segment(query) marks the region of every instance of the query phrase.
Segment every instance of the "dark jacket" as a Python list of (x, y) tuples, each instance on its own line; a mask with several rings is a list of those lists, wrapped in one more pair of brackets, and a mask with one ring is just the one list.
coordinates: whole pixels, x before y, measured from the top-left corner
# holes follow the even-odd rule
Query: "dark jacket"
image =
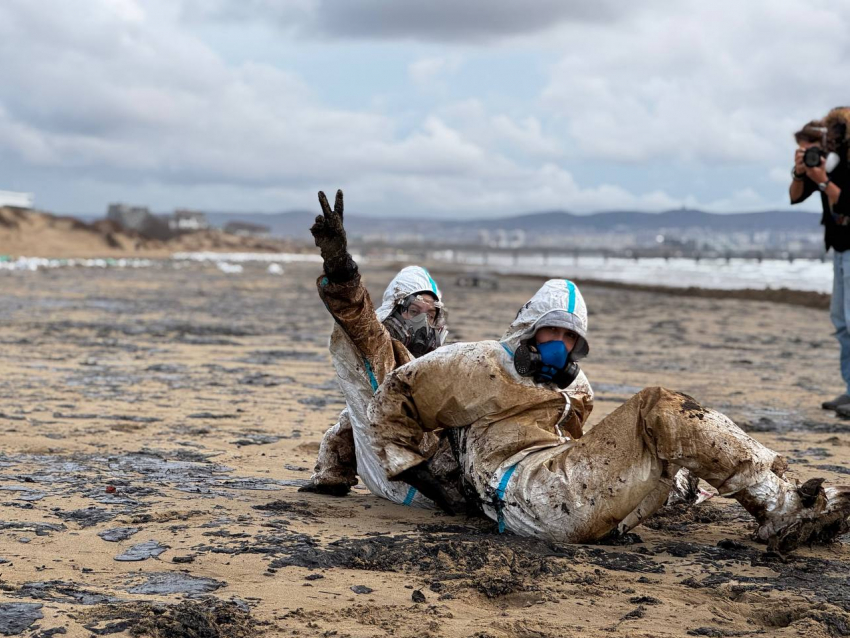
[[(850, 189), (850, 107), (838, 107), (831, 110), (822, 121), (826, 129), (825, 144), (826, 150), (836, 152), (840, 158), (840, 164), (827, 176), (842, 192), (835, 204), (830, 206), (827, 196), (821, 192), (822, 207), (823, 211), (821, 222), (825, 230), (824, 238), (826, 249), (832, 248), (837, 252), (843, 252), (850, 249)], [(804, 189), (802, 195), (791, 203), (796, 204), (806, 200), (812, 193), (817, 192), (817, 185), (808, 178), (804, 176)]]
[(831, 208), (827, 196), (823, 193), (819, 193), (817, 185), (808, 177), (804, 177), (804, 189), (801, 197), (790, 203), (794, 204), (800, 203), (816, 192), (820, 194), (823, 210), (821, 223), (824, 227), (824, 237), (826, 249), (833, 248), (837, 253), (850, 249), (850, 169), (846, 161), (842, 161), (829, 175), (830, 180), (843, 192), (835, 204)]

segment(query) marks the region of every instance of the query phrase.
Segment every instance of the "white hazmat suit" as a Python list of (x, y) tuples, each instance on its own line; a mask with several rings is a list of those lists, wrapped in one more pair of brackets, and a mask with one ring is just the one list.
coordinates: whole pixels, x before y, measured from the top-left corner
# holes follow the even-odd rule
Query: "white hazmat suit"
[[(430, 508), (434, 504), (415, 489), (402, 483), (388, 480), (373, 450), (364, 444), (367, 406), (378, 386), (391, 371), (414, 359), (404, 346), (392, 338), (382, 324), (396, 306), (413, 293), (430, 292), (441, 302), (442, 296), (437, 284), (424, 267), (410, 266), (401, 270), (390, 283), (384, 292), (381, 306), (375, 311), (359, 276), (342, 284), (333, 283), (323, 276), (318, 279), (319, 294), (335, 320), (329, 346), (333, 363), (347, 406), (340, 416), (340, 421), (326, 432), (321, 444), (313, 480), (324, 484), (337, 483), (355, 484), (354, 469), (372, 493), (399, 504)], [(423, 438), (421, 451), (430, 457), (436, 448), (436, 435)]]
[(587, 312), (577, 286), (566, 280), (549, 280), (520, 311), (501, 342), (489, 341), (450, 345), (392, 372), (369, 405), (368, 441), (390, 479), (425, 460), (419, 449), (425, 434), (448, 428), (461, 428), (456, 448), (464, 479), (472, 486), (486, 515), (513, 533), (564, 542), (587, 542), (633, 527), (664, 504), (678, 468), (685, 468), (717, 489), (720, 494), (734, 497), (761, 523), (760, 534), (778, 550), (788, 550), (803, 542), (828, 539), (847, 529), (850, 495), (846, 488), (822, 489), (818, 478), (799, 488), (782, 479), (785, 461), (776, 453), (755, 441), (719, 412), (704, 408), (690, 397), (661, 388), (644, 389), (582, 436), (582, 427), (592, 406), (592, 392), (583, 373), (565, 390), (516, 373), (513, 354), (523, 341), (533, 338), (539, 327), (566, 326), (581, 336), (575, 350), (587, 351)]

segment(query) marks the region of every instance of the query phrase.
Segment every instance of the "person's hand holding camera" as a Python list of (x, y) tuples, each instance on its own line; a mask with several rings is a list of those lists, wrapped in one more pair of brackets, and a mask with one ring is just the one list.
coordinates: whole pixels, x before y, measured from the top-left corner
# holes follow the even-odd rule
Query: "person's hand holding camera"
[(796, 179), (803, 179), (807, 173), (807, 167), (804, 162), (805, 149), (801, 147), (798, 147), (795, 152), (793, 175)]

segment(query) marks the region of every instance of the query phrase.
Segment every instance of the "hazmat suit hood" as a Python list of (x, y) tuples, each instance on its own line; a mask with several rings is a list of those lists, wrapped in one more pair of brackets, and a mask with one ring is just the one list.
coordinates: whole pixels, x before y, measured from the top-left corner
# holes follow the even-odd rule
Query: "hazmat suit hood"
[(402, 269), (392, 280), (384, 292), (381, 306), (376, 311), (377, 317), (382, 323), (391, 314), (395, 306), (401, 303), (411, 294), (422, 292), (428, 292), (434, 294), (438, 301), (442, 301), (441, 293), (436, 283), (425, 268), (418, 266), (409, 266)]
[(572, 353), (575, 359), (581, 359), (589, 354), (589, 345), (587, 339), (588, 318), (585, 302), (577, 286), (572, 281), (561, 279), (551, 279), (545, 283), (519, 311), (515, 319), (501, 340), (502, 345), (515, 352), (522, 342), (532, 338), (539, 327), (560, 327), (571, 330), (580, 336)]

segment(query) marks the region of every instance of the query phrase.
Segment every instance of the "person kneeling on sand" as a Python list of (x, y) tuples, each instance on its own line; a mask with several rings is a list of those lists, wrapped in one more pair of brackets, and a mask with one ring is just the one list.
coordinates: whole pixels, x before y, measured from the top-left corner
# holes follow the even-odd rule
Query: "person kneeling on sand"
[(665, 503), (677, 470), (683, 468), (712, 485), (721, 495), (735, 498), (759, 523), (758, 535), (775, 551), (786, 552), (804, 542), (827, 541), (848, 530), (850, 487), (822, 488), (823, 479), (813, 479), (798, 487), (783, 478), (785, 460), (746, 434), (722, 413), (705, 408), (689, 396), (657, 387), (645, 388), (582, 436), (582, 426), (590, 410), (592, 393), (576, 361), (589, 352), (586, 309), (581, 294), (572, 281), (550, 280), (523, 306), (502, 340), (453, 344), (392, 372), (369, 404), (368, 442), (390, 480), (409, 480), (424, 460), (419, 448), (425, 434), (451, 428), (463, 479), (487, 516), (517, 534), (562, 542), (588, 542), (629, 531)]
[[(368, 293), (361, 281), (357, 266), (347, 249), (347, 240), (343, 222), (343, 192), (338, 190), (333, 211), (324, 193), (318, 193), (323, 213), (317, 217), (311, 231), (322, 256), (324, 273), (317, 281), (319, 295), (336, 322), (329, 342), (332, 358), (347, 405), (338, 422), (325, 433), (321, 442), (316, 466), (310, 483), (298, 490), (344, 496), (356, 482), (358, 473), (372, 493), (397, 503), (433, 508), (433, 503), (414, 488), (387, 479), (374, 454), (362, 441), (368, 403), (377, 387), (393, 369), (441, 346), (447, 337), (446, 314), (438, 286), (426, 269), (416, 266), (406, 267), (397, 274), (384, 292), (382, 305), (375, 311)], [(459, 469), (448, 447), (448, 442), (433, 435), (423, 437), (418, 452), (438, 461), (431, 463), (429, 472), (438, 472), (440, 485), (450, 486), (459, 477)], [(450, 500), (463, 501), (458, 491)]]

